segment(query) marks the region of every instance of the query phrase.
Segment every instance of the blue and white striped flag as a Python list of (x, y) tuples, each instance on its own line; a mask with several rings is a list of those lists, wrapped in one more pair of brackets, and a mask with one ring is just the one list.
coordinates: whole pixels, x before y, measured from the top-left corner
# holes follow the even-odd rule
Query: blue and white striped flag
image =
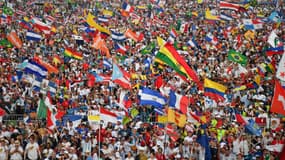
[(160, 108), (164, 108), (163, 107), (166, 103), (166, 98), (161, 95), (158, 91), (156, 91), (146, 88), (142, 88), (142, 90), (141, 88), (139, 92), (140, 100), (140, 105), (149, 105)]
[(108, 69), (112, 68), (112, 62), (108, 61), (107, 59), (103, 59), (103, 66)]
[(31, 31), (27, 31), (26, 38), (28, 41), (39, 41), (43, 38), (42, 37), (41, 35)]
[(48, 90), (50, 92), (51, 96), (54, 96), (56, 93), (57, 88), (57, 84), (53, 82), (46, 79), (44, 79), (40, 77), (35, 77), (35, 78), (32, 84), (33, 86), (33, 90), (37, 92), (42, 92), (40, 93), (46, 94)]
[(36, 62), (32, 60), (29, 60), (29, 61), (26, 66), (24, 70), (25, 72), (36, 75), (37, 76), (45, 78), (46, 77), (48, 73), (46, 68)]
[(119, 33), (112, 31), (112, 36), (111, 34), (112, 40), (117, 41), (125, 41), (127, 39), (123, 33)]
[(233, 16), (232, 18), (231, 16), (226, 14), (222, 12), (220, 15), (220, 19), (223, 20), (228, 21), (232, 21), (233, 20)]
[(109, 18), (108, 17), (100, 16), (98, 18), (98, 22), (105, 23), (109, 21)]

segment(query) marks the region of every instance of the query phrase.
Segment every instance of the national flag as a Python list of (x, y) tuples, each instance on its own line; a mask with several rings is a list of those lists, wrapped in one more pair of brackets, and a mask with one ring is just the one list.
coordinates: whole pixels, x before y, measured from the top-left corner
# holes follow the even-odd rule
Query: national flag
[(279, 38), (275, 32), (274, 30), (272, 31), (271, 32), (269, 36), (268, 35), (268, 39), (267, 42), (272, 46), (270, 47), (275, 48), (279, 47), (281, 47), (279, 46), (283, 44), (279, 41)]
[(225, 93), (227, 89), (227, 87), (223, 85), (206, 78), (204, 81), (204, 92), (205, 96), (207, 96), (211, 98), (217, 102), (219, 101), (223, 101), (224, 99)]
[(163, 107), (166, 103), (166, 98), (161, 95), (158, 91), (155, 91), (147, 88), (143, 88), (139, 90), (140, 101), (140, 105), (149, 105), (160, 108), (164, 108)]
[(283, 115), (285, 115), (285, 90), (282, 86), (280, 82), (277, 80), (276, 79), (275, 84), (274, 95), (272, 101), (270, 112), (277, 113)]
[(8, 17), (4, 14), (2, 14), (0, 18), (0, 24), (3, 25), (8, 23), (7, 18)]
[(16, 10), (16, 12), (15, 13), (19, 15), (25, 16), (27, 13), (21, 10)]
[(102, 83), (109, 82), (111, 79), (111, 77), (106, 75), (98, 74), (95, 72), (92, 73), (95, 78), (95, 82), (104, 82)]
[(108, 17), (100, 16), (99, 16), (97, 20), (98, 20), (98, 22), (104, 23), (109, 22), (109, 18)]
[(218, 40), (213, 34), (209, 32), (210, 33), (207, 33), (205, 40), (215, 45), (219, 44), (218, 43)]
[(111, 36), (113, 41), (125, 41), (127, 39), (125, 35), (123, 33), (119, 33), (114, 31), (110, 31), (112, 32), (112, 35)]
[(88, 115), (88, 117), (87, 118), (89, 123), (92, 122), (100, 122), (100, 115)]
[(103, 60), (103, 66), (108, 69), (112, 68), (112, 62), (111, 62), (105, 58)]
[(36, 62), (32, 60), (29, 60), (24, 70), (25, 72), (36, 75), (37, 76), (45, 78), (46, 77), (48, 73), (46, 68)]
[(63, 62), (63, 61), (58, 55), (54, 55), (53, 59), (53, 63), (56, 65), (64, 63)]
[(126, 53), (127, 49), (128, 48), (126, 48), (120, 44), (119, 43), (115, 43), (114, 45), (114, 49), (118, 52), (124, 55)]
[(12, 16), (14, 14), (14, 10), (11, 8), (7, 6), (4, 6), (3, 8), (3, 12), (4, 14)]
[(167, 124), (165, 127), (166, 133), (170, 138), (173, 142), (175, 142), (179, 139), (179, 135), (176, 131), (172, 125), (173, 124)]
[(245, 131), (249, 133), (257, 136), (261, 136), (262, 134), (262, 130), (255, 122), (252, 118), (248, 120), (246, 125), (245, 126)]
[(232, 3), (223, 1), (220, 1), (219, 6), (220, 9), (224, 9), (229, 10), (239, 11), (241, 7), (239, 4)]
[(65, 56), (76, 59), (81, 60), (83, 59), (83, 55), (80, 53), (71, 49), (72, 48), (65, 48), (64, 52), (64, 56)]
[(155, 44), (153, 41), (152, 43), (143, 48), (140, 52), (140, 53), (145, 54), (151, 54), (155, 48)]
[(20, 38), (19, 38), (17, 34), (13, 29), (7, 36), (8, 41), (12, 43), (10, 44), (13, 44), (16, 48), (20, 49), (21, 48), (23, 43), (22, 42)]
[(128, 91), (125, 90), (121, 90), (118, 102), (119, 102), (119, 105), (123, 107), (121, 108), (126, 108), (127, 109), (131, 107), (132, 103), (132, 102), (129, 98), (129, 96)]
[(93, 43), (92, 47), (101, 51), (101, 53), (104, 53), (107, 58), (110, 58), (111, 57), (110, 52), (104, 39), (101, 38), (100, 34), (99, 34), (93, 39)]
[(32, 26), (31, 25), (28, 21), (22, 20), (20, 20), (19, 23), (20, 26), (28, 30), (32, 30)]
[(170, 34), (171, 37), (175, 38), (179, 35), (178, 34), (174, 28), (172, 28)]
[(279, 63), (278, 68), (276, 73), (276, 77), (283, 81), (285, 81), (285, 55), (284, 53)]
[(256, 19), (242, 19), (244, 26), (245, 29), (248, 30), (253, 30), (262, 29), (263, 27), (263, 22), (260, 21)]
[(69, 116), (65, 116), (61, 119), (65, 122), (66, 125), (67, 123), (67, 122), (71, 121), (73, 125), (71, 126), (74, 128), (78, 127), (81, 123), (82, 119), (82, 116), (80, 115), (67, 115)]
[(144, 38), (144, 34), (139, 32), (135, 32), (130, 29), (127, 29), (124, 35), (125, 35), (125, 37), (129, 38), (135, 41), (135, 42), (139, 42), (143, 40)]
[(120, 68), (117, 64), (113, 63), (112, 79), (113, 82), (116, 83), (122, 87), (122, 88), (129, 89), (131, 88), (130, 77), (130, 75), (125, 71), (124, 71), (121, 69)]
[(42, 120), (46, 120), (47, 116), (47, 109), (48, 109), (43, 98), (39, 100), (38, 103), (37, 114), (37, 118)]
[(34, 27), (38, 29), (45, 34), (47, 34), (47, 35), (51, 33), (51, 26), (43, 22), (37, 18), (35, 17), (34, 16), (31, 20), (31, 23), (32, 21)]
[(45, 15), (44, 18), (51, 23), (52, 23), (57, 19), (49, 15)]
[(38, 56), (34, 56), (33, 60), (40, 64), (42, 66), (47, 69), (48, 73), (51, 73), (58, 74), (59, 72), (58, 68), (57, 68), (50, 64), (44, 61), (39, 57)]
[(235, 114), (235, 121), (241, 125), (246, 125), (247, 124), (247, 120), (243, 117), (244, 116), (239, 113), (237, 111)]
[(1, 40), (0, 41), (0, 47), (3, 48), (11, 48), (14, 46), (10, 43), (12, 42), (9, 42), (6, 38)]
[(124, 2), (123, 1), (122, 8), (124, 11), (129, 13), (134, 11), (135, 9), (135, 8), (126, 2)]
[(268, 16), (270, 17), (266, 18), (272, 22), (281, 22), (281, 17), (278, 12), (274, 11)]
[(194, 70), (193, 71), (184, 59), (183, 59), (172, 45), (168, 43), (165, 44), (165, 45), (161, 47), (159, 51), (156, 55), (155, 57), (155, 61), (161, 64), (166, 64), (176, 71), (178, 73), (184, 76), (193, 80), (194, 82), (199, 83), (199, 79)]
[(56, 126), (56, 113), (54, 113), (54, 109), (53, 111), (51, 104), (52, 106), (52, 101), (50, 95), (48, 94), (45, 100), (45, 104), (47, 105), (47, 117), (46, 121), (47, 119), (46, 124), (48, 126), (45, 126), (49, 129), (53, 130)]
[(224, 13), (223, 11), (220, 15), (220, 19), (226, 21), (232, 21), (233, 19), (233, 17)]
[(117, 123), (118, 119), (117, 118), (118, 116), (114, 113), (108, 110), (103, 108), (104, 107), (100, 107), (100, 120), (103, 120), (106, 125), (108, 122), (113, 123)]
[(265, 49), (265, 52), (267, 56), (272, 56), (278, 54), (283, 54), (284, 52), (284, 47), (282, 46), (278, 46), (280, 47), (270, 48)]
[(165, 82), (164, 81), (162, 75), (159, 75), (157, 78), (156, 76), (155, 85), (158, 90), (161, 86), (163, 86)]
[(216, 21), (220, 20), (219, 16), (213, 15), (211, 11), (212, 10), (206, 9), (205, 14), (205, 19), (208, 20), (212, 21)]
[(187, 45), (192, 47), (193, 48), (197, 48), (198, 47), (198, 43), (196, 42), (194, 38), (190, 39), (188, 42), (187, 40)]
[(106, 17), (112, 17), (113, 15), (113, 11), (104, 9), (102, 12), (102, 14)]
[(57, 84), (54, 82), (44, 79), (40, 77), (35, 77), (35, 78), (32, 83), (33, 89), (34, 91), (39, 92), (45, 94), (48, 92), (49, 92), (51, 96), (54, 96), (56, 94), (57, 88)]
[(199, 131), (196, 142), (199, 143), (204, 150), (205, 148), (205, 154), (203, 158), (203, 159), (207, 160), (211, 160), (212, 159), (211, 156), (211, 151), (209, 142), (209, 138), (206, 133), (205, 129), (204, 129), (206, 125), (204, 125), (206, 124), (202, 125), (200, 130)]
[(26, 35), (26, 39), (29, 41), (40, 41), (42, 38), (42, 36), (36, 33), (31, 31), (27, 31)]
[(183, 22), (179, 30), (181, 33), (187, 33), (189, 29), (189, 23), (185, 22)]
[(92, 27), (96, 29), (102, 33), (109, 35), (111, 34), (110, 31), (106, 28), (105, 28), (98, 24), (94, 21), (95, 16), (93, 15), (89, 12), (87, 17), (86, 21), (90, 27)]
[(229, 49), (228, 55), (228, 59), (234, 62), (238, 63), (242, 65), (246, 65), (247, 63), (247, 57), (239, 52), (236, 51), (231, 49), (230, 51)]
[(23, 72), (21, 71), (16, 71), (16, 75), (12, 76), (12, 82), (15, 82), (13, 83), (21, 81), (23, 74)]
[(180, 111), (184, 114), (188, 114), (187, 113), (189, 102), (189, 98), (186, 96), (184, 96), (174, 92), (175, 91), (170, 91), (169, 98), (169, 106), (172, 107), (173, 107)]

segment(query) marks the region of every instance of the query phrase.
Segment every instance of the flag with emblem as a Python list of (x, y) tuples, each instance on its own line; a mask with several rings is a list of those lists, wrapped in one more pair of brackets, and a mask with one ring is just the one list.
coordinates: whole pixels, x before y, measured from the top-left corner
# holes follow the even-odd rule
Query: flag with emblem
[(276, 77), (283, 81), (285, 81), (285, 55), (284, 53), (279, 63), (276, 75)]
[(239, 52), (236, 51), (231, 49), (228, 53), (228, 59), (234, 62), (238, 63), (242, 65), (246, 65), (247, 63), (247, 57)]
[(284, 89), (279, 81), (276, 81), (275, 84), (274, 96), (272, 102), (271, 108), (270, 110), (271, 112), (280, 114), (285, 115), (285, 89)]

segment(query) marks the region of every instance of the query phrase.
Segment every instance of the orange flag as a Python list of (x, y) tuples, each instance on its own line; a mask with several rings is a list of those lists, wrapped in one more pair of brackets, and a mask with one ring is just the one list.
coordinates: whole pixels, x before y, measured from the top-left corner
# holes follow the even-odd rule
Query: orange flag
[(144, 36), (144, 34), (143, 33), (139, 33), (139, 34), (135, 32), (131, 31), (133, 30), (127, 29), (125, 33), (125, 35), (127, 38), (131, 38), (132, 39), (136, 42), (139, 42), (143, 40)]
[(99, 50), (107, 55), (105, 56), (109, 58), (111, 57), (110, 54), (109, 50), (104, 40), (104, 39), (101, 38), (100, 35), (98, 35), (93, 39), (93, 43), (92, 47)]
[(17, 35), (15, 31), (11, 31), (7, 37), (8, 41), (10, 41), (13, 45), (19, 49), (22, 47), (22, 41), (21, 40)]

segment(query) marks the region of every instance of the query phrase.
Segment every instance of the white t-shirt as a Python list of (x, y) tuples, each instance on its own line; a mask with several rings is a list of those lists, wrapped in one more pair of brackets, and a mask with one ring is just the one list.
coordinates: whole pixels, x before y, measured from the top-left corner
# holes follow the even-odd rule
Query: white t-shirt
[[(22, 160), (23, 158), (22, 154), (18, 153), (21, 152), (23, 153), (23, 149), (20, 145), (18, 149), (19, 152), (14, 152), (16, 153), (11, 154), (10, 160)], [(15, 151), (16, 149), (17, 148), (13, 147), (10, 149), (10, 153)]]
[(9, 149), (8, 148), (7, 146), (2, 146), (1, 144), (0, 149), (0, 155), (1, 159), (6, 159), (7, 158), (7, 154), (6, 153), (8, 152), (5, 152)]
[(32, 143), (28, 143), (26, 147), (27, 157), (32, 160), (34, 160), (38, 159), (38, 155), (37, 151), (39, 148), (39, 147), (38, 143), (34, 142), (32, 145)]

